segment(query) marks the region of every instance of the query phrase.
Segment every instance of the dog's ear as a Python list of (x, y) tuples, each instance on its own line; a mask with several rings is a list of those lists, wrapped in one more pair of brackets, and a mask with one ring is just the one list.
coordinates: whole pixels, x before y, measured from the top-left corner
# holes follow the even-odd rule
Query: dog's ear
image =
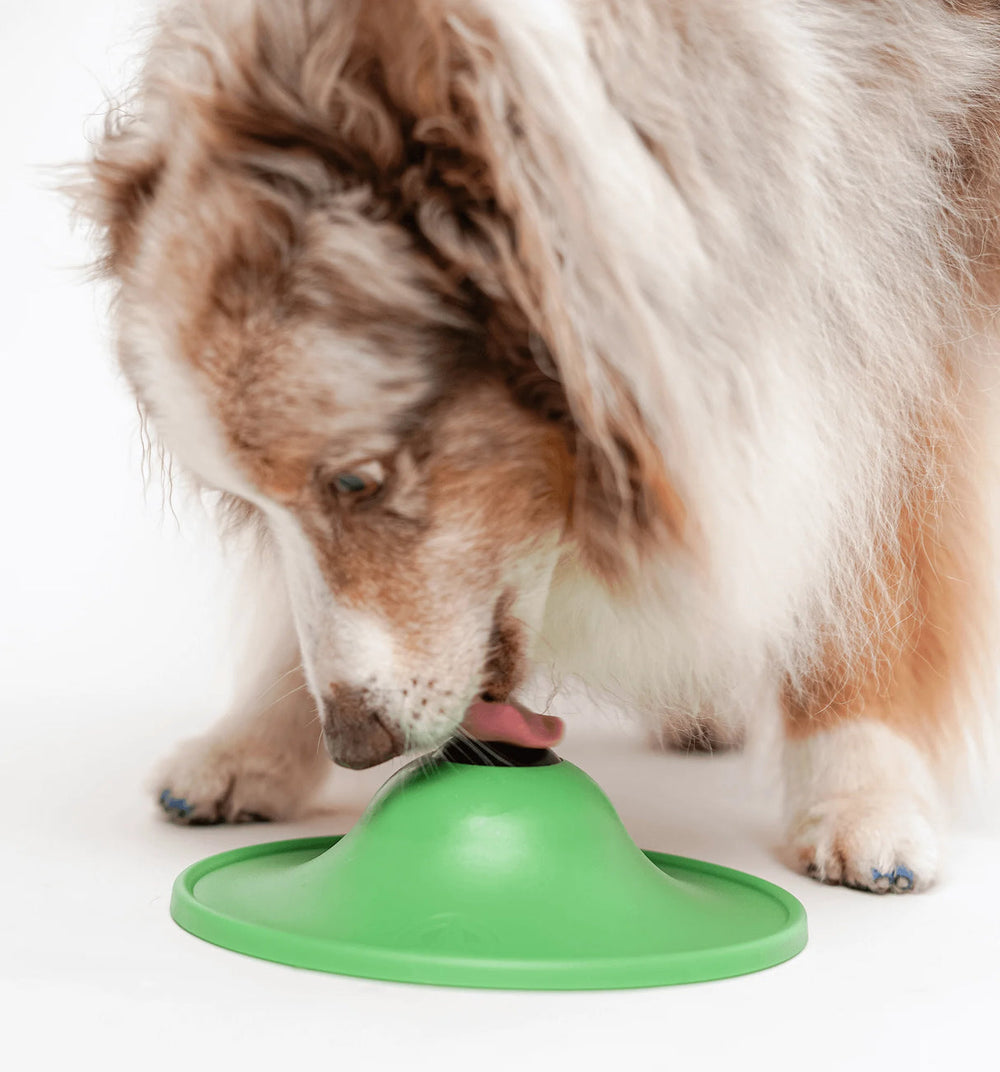
[(79, 212), (97, 226), (102, 237), (104, 253), (101, 267), (112, 274), (117, 273), (133, 245), (139, 220), (148, 202), (153, 198), (163, 165), (163, 150), (145, 120), (112, 112), (106, 120), (103, 135), (96, 145), (91, 161), (82, 170), (81, 178), (69, 187)]
[[(540, 394), (563, 399), (576, 459), (575, 530), (592, 560), (610, 576), (633, 550), (670, 539), (691, 541), (672, 433), (675, 426), (648, 294), (660, 281), (644, 278), (641, 251), (616, 205), (643, 188), (629, 177), (629, 160), (607, 161), (601, 138), (622, 148), (621, 118), (612, 106), (577, 26), (555, 26), (550, 5), (515, 0), (257, 0), (231, 17), (228, 5), (197, 6), (166, 35), (161, 64), (184, 94), (184, 122), (203, 123), (204, 141), (221, 164), (239, 157), (245, 166), (270, 169), (279, 181), (309, 186), (314, 164), (324, 173), (325, 197), (351, 185), (370, 188), (374, 211), (392, 211), (418, 234), (422, 247), (503, 345), (492, 348), (496, 360), (512, 362), (515, 378), (529, 362), (554, 389)], [(146, 116), (111, 128), (94, 157), (89, 214), (103, 226), (112, 268), (126, 257), (144, 207), (154, 195), (163, 157)]]
[(364, 5), (362, 23), (368, 46), (380, 55), (378, 66), (391, 106), (406, 116), (412, 164), (401, 186), (412, 198), (420, 233), (436, 248), (442, 262), (465, 271), (465, 284), (477, 290), (497, 335), (520, 342), (511, 346), (512, 361), (532, 360), (560, 386), (573, 428), (577, 472), (575, 504), (576, 531), (595, 564), (611, 575), (629, 552), (652, 542), (689, 539), (683, 499), (666, 466), (670, 449), (669, 402), (638, 269), (604, 208), (620, 191), (608, 189), (597, 147), (584, 100), (572, 100), (580, 85), (601, 86), (582, 41), (516, 40), (514, 28), (502, 26), (504, 5), (497, 3), (495, 23), (456, 4), (425, 0), (404, 4), (380, 0)]

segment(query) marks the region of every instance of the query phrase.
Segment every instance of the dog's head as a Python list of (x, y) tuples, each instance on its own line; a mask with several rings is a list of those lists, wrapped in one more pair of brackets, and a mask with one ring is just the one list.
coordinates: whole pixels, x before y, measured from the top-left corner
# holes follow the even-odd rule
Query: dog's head
[(330, 751), (343, 764), (366, 767), (410, 747), (436, 744), (454, 730), (468, 704), (483, 692), (502, 699), (518, 686), (541, 619), (553, 566), (568, 549), (612, 582), (647, 542), (678, 533), (682, 514), (650, 432), (636, 381), (609, 354), (619, 317), (613, 250), (601, 250), (578, 190), (572, 139), (540, 100), (545, 91), (474, 2), (252, 0), (236, 5), (220, 2), (175, 8), (152, 49), (131, 115), (111, 123), (93, 161), (89, 210), (104, 229), (107, 267), (119, 285), (118, 330), (123, 369), (166, 446), (197, 479), (252, 506), (278, 548), (287, 576), (307, 677), (322, 709)]

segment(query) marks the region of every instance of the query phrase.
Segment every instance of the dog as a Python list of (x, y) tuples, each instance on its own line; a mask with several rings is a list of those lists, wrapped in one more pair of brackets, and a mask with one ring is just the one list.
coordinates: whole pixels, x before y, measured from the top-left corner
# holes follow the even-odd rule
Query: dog
[(221, 725), (176, 753), (158, 787), (165, 807), (182, 823), (288, 817), (304, 805), (329, 768), (316, 743), (320, 724), (332, 760), (357, 769), (439, 745), (486, 703), (522, 712), (528, 730), (553, 731), (513, 704), (537, 666), (611, 692), (675, 735), (723, 740), (757, 732), (778, 712), (790, 863), (821, 881), (879, 892), (923, 889), (937, 878), (949, 790), (987, 731), (994, 617), (991, 521), (995, 317), (1000, 294), (1000, 5), (988, 0), (180, 0), (163, 12), (129, 103), (112, 110), (89, 165), (83, 206), (102, 236), (122, 369), (143, 411), (174, 459), (252, 541), (251, 572), (260, 607), (238, 700)]

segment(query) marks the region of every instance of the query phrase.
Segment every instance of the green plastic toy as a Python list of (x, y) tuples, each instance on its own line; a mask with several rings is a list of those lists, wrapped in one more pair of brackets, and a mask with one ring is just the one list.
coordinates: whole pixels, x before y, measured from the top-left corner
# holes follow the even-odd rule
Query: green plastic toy
[(217, 854), (187, 868), (175, 882), (170, 910), (178, 925), (209, 942), (250, 955), (295, 966), (375, 979), (460, 986), (559, 990), (643, 987), (715, 979), (762, 970), (796, 956), (807, 942), (805, 910), (791, 894), (759, 878), (713, 864), (637, 849), (603, 791), (580, 769), (549, 751), (505, 745), (470, 746), (455, 738), (435, 754), (418, 759), (390, 777), (348, 835), (273, 842)]

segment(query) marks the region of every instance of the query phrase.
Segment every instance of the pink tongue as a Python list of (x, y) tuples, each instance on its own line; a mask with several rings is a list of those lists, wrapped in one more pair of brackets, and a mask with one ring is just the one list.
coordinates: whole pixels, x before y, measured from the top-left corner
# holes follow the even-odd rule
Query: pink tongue
[(549, 748), (559, 743), (564, 733), (564, 723), (561, 718), (533, 713), (522, 707), (511, 703), (492, 703), (478, 700), (470, 706), (463, 721), (463, 728), (473, 737), (485, 741), (505, 742), (529, 748)]

